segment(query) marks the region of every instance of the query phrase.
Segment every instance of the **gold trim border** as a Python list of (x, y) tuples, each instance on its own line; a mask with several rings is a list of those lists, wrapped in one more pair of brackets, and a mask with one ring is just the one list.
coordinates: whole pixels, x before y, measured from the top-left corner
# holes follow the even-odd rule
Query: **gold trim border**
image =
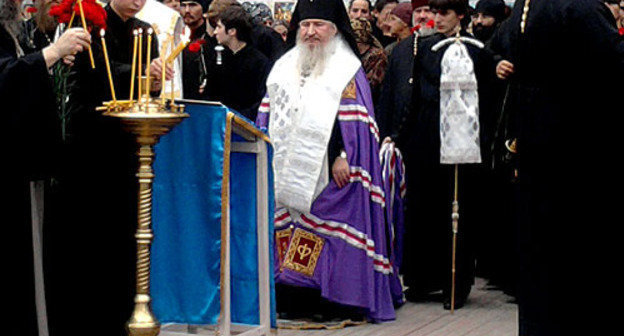
[(232, 121), (235, 116), (233, 112), (227, 112), (225, 129), (224, 142), (223, 167), (223, 172), (221, 194), (221, 252), (220, 256), (221, 260), (220, 267), (220, 313), (219, 320), (222, 320), (225, 309), (225, 295), (223, 290), (225, 283), (225, 270), (226, 251), (229, 244), (227, 237), (227, 226), (229, 219), (229, 203), (230, 194), (229, 190), (230, 174), (231, 143), (232, 125)]
[[(291, 239), (288, 250), (284, 258), (283, 267), (303, 274), (307, 276), (312, 277), (314, 273), (318, 259), (323, 248), (324, 244), (324, 239), (321, 237), (311, 232), (298, 228), (296, 228)], [(309, 258), (308, 266), (303, 266), (292, 261), (296, 252), (296, 248), (299, 246), (300, 238), (302, 237), (317, 242)]]

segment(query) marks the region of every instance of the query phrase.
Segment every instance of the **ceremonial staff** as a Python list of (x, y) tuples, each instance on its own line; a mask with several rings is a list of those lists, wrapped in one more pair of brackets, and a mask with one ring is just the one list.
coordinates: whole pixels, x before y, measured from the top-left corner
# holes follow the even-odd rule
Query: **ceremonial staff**
[(457, 239), (459, 220), (458, 184), (459, 176), (459, 164), (474, 163), (481, 163), (481, 156), (479, 142), (479, 114), (478, 88), (472, 60), (464, 43), (469, 43), (482, 49), (484, 45), (479, 41), (471, 38), (459, 36), (459, 30), (456, 36), (440, 41), (431, 48), (435, 52), (446, 45), (451, 44), (444, 53), (441, 64), (440, 93), (440, 136), (441, 140), (440, 153), (440, 164), (454, 164), (454, 187), (451, 218), (452, 222), (452, 249), (451, 272), (451, 313), (454, 313), (455, 303)]

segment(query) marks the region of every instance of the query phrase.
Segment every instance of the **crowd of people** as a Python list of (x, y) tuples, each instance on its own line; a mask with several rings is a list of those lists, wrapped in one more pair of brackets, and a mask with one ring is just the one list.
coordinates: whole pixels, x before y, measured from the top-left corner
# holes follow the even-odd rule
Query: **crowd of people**
[[(151, 96), (166, 92), (159, 74), (180, 80), (183, 99), (220, 101), (269, 134), (274, 148), (272, 165), (275, 173), (275, 273), (278, 313), (284, 318), (395, 320), (395, 310), (406, 302), (440, 301), (444, 309), (460, 309), (471, 301), (469, 295), (477, 275), (516, 299), (520, 336), (551, 336), (576, 334), (585, 328), (600, 336), (617, 322), (609, 313), (595, 308), (618, 302), (618, 210), (621, 181), (616, 158), (619, 152), (619, 96), (624, 90), (624, 0), (516, 0), (511, 8), (502, 0), (478, 0), (472, 8), (467, 0), (349, 0), (298, 0), (289, 20), (276, 20), (267, 4), (222, 0), (111, 0), (106, 5), (106, 41), (118, 99), (128, 99), (131, 92), (133, 30), (157, 28), (172, 36), (187, 28), (191, 40), (178, 67), (162, 63), (157, 36), (145, 65), (152, 75)], [(115, 120), (103, 116), (94, 108), (111, 97), (104, 67), (91, 68), (88, 48), (98, 64), (104, 64), (103, 48), (96, 31), (62, 25), (49, 12), (58, 0), (37, 0), (25, 7), (20, 0), (0, 0), (0, 93), (9, 122), (4, 133), (7, 172), (3, 253), (9, 277), (10, 336), (37, 335), (41, 321), (36, 320), (30, 199), (33, 181), (46, 181), (43, 262), (49, 335), (121, 335), (133, 306), (136, 204), (137, 196), (135, 144)], [(468, 116), (460, 131), (452, 127), (453, 115)], [(457, 138), (468, 143), (457, 152)]]

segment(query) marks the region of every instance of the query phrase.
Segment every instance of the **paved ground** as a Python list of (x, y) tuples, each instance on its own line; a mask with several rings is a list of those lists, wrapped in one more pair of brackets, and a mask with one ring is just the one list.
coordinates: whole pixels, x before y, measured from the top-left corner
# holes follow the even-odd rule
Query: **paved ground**
[(452, 316), (449, 311), (443, 310), (441, 302), (417, 303), (408, 303), (397, 311), (397, 321), (381, 324), (370, 324), (346, 328), (338, 330), (292, 330), (278, 329), (278, 336), (517, 336), (517, 306), (509, 302), (511, 298), (499, 291), (485, 289), (485, 283), (482, 279), (478, 279), (464, 308), (457, 310)]

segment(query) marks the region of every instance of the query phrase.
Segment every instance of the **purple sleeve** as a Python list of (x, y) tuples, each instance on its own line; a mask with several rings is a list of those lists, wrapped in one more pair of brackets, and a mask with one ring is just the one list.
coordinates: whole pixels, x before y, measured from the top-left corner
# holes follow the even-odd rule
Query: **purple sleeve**
[(258, 111), (258, 112), (256, 120), (256, 124), (258, 128), (265, 132), (268, 130), (269, 117), (270, 107), (270, 101), (269, 97), (268, 92), (262, 100)]

